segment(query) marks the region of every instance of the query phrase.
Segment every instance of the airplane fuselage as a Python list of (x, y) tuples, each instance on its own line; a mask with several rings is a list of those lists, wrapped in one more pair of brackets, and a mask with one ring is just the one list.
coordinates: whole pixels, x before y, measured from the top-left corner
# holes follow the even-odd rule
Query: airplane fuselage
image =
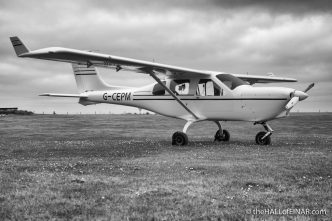
[[(178, 95), (182, 102), (199, 117), (199, 120), (219, 120), (252, 121), (265, 121), (286, 116), (285, 106), (290, 99), (290, 94), (294, 89), (279, 87), (253, 87), (249, 85), (241, 85), (232, 92), (224, 96), (209, 96), (187, 95)], [(151, 90), (142, 92), (144, 88), (125, 89), (101, 91), (97, 91), (85, 92), (87, 102), (98, 103), (105, 103), (131, 106), (146, 109), (166, 116), (178, 118), (186, 120), (189, 120), (193, 117), (170, 95), (153, 95)]]

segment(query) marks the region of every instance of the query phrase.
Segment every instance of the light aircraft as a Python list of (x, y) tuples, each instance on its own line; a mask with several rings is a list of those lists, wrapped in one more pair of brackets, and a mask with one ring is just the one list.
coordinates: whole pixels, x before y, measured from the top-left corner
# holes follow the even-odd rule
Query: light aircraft
[[(42, 94), (42, 96), (79, 98), (79, 104), (86, 105), (105, 103), (123, 105), (146, 109), (167, 116), (177, 118), (187, 121), (182, 131), (175, 132), (172, 137), (172, 145), (188, 145), (187, 128), (195, 122), (204, 121), (214, 121), (218, 127), (215, 137), (215, 141), (229, 141), (230, 135), (228, 131), (222, 127), (219, 121), (247, 121), (262, 125), (266, 131), (259, 132), (254, 139), (258, 145), (269, 145), (271, 141), (272, 129), (267, 122), (274, 119), (288, 116), (291, 109), (299, 102), (309, 97), (307, 93), (315, 84), (310, 85), (303, 91), (282, 87), (252, 87), (256, 83), (289, 82), (296, 82), (296, 79), (271, 76), (266, 76), (231, 74), (222, 72), (204, 71), (133, 59), (88, 51), (57, 47), (51, 47), (30, 51), (18, 37), (10, 37), (11, 42), (18, 57), (40, 59), (71, 63), (73, 68), (79, 94)], [(108, 85), (100, 78), (95, 67), (113, 68), (117, 71), (126, 70), (150, 75), (157, 83), (135, 88)]]

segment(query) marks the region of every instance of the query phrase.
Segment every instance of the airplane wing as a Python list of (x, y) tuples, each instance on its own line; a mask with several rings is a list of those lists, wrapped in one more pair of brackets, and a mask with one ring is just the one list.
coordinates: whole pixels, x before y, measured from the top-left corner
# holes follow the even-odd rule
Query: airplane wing
[[(122, 70), (131, 71), (148, 74), (155, 72), (175, 77), (189, 75), (187, 77), (201, 75), (209, 75), (213, 72), (186, 68), (175, 66), (152, 62), (128, 58), (93, 52), (59, 47), (50, 47), (32, 51), (27, 47), (24, 44), (18, 37), (11, 37), (10, 39), (16, 52), (17, 56), (49, 60), (72, 63), (85, 64), (89, 67), (94, 66), (114, 69), (117, 71)], [(295, 82), (298, 80), (291, 78), (286, 78), (271, 76), (243, 75), (236, 74), (232, 74), (252, 84), (257, 83), (289, 82)]]
[(49, 60), (72, 63), (85, 64), (89, 67), (90, 66), (94, 66), (108, 68), (113, 68), (117, 70), (128, 70), (142, 73), (146, 73), (148, 69), (148, 71), (156, 71), (156, 72), (168, 75), (178, 75), (176, 74), (185, 75), (190, 74), (199, 75), (205, 75), (210, 73), (206, 71), (198, 70), (174, 66), (158, 63), (134, 59), (116, 56), (89, 51), (85, 51), (60, 47), (52, 47), (35, 50), (32, 51), (27, 48), (21, 40), (17, 37), (11, 37), (10, 39), (16, 52), (17, 56), (21, 57), (25, 57)]
[(297, 80), (292, 78), (277, 77), (273, 76), (262, 76), (254, 75), (250, 75), (232, 74), (235, 76), (241, 79), (250, 83), (251, 85), (257, 83), (270, 83), (287, 82), (297, 82)]

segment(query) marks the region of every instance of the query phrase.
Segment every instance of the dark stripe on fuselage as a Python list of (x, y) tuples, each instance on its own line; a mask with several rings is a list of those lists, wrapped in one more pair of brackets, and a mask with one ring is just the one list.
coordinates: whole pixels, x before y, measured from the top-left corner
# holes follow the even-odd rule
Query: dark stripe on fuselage
[(96, 75), (96, 73), (87, 73), (83, 74), (75, 74), (76, 76), (81, 75), (79, 76), (86, 75)]
[[(183, 101), (191, 100), (196, 101), (223, 101), (244, 100), (260, 100), (264, 101), (271, 100), (289, 100), (286, 98), (181, 98), (181, 97), (179, 98)], [(136, 101), (143, 100), (150, 100), (159, 101), (163, 101), (176, 100), (173, 98), (135, 98), (136, 94), (133, 99), (134, 100), (138, 100)], [(109, 95), (108, 97), (113, 97)]]
[(74, 71), (79, 72), (93, 72), (96, 70), (94, 69), (86, 69), (80, 70), (82, 69), (77, 69)]
[[(182, 100), (197, 100), (201, 101), (210, 100), (287, 100), (287, 98), (183, 98), (179, 97), (181, 101)], [(170, 98), (133, 98), (133, 100), (174, 100), (176, 99)]]
[(21, 46), (23, 44), (13, 44), (14, 48), (16, 46)]

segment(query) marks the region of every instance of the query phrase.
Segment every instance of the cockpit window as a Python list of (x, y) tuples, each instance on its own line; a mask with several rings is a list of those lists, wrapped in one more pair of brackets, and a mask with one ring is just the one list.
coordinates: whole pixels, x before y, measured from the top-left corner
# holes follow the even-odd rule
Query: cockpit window
[(247, 83), (242, 80), (241, 79), (229, 74), (220, 74), (216, 76), (216, 77), (228, 87), (232, 90), (241, 85), (248, 85)]

